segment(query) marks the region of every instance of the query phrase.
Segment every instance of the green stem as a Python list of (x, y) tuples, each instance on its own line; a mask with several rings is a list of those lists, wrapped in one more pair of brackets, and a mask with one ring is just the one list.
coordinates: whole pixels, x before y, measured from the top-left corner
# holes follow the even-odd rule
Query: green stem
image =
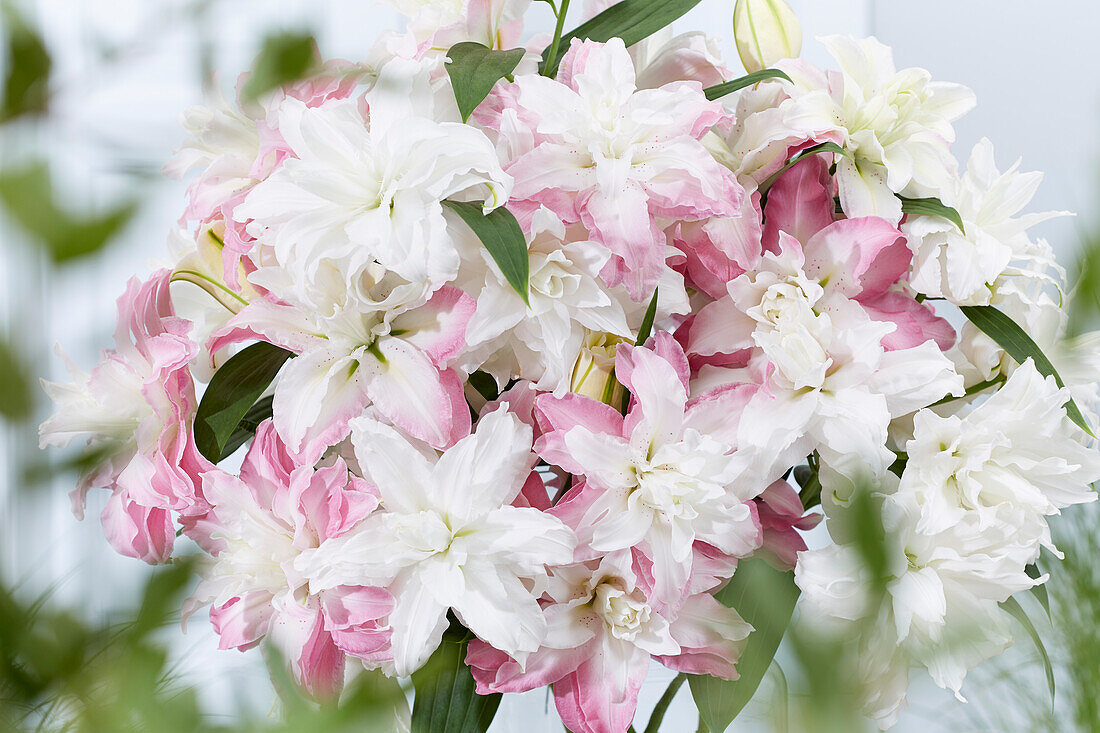
[(549, 47), (543, 69), (557, 69), (557, 58), (560, 44), (570, 0), (561, 0), (560, 7), (557, 12), (557, 21), (553, 39)]
[(820, 504), (820, 498), (822, 489), (818, 472), (814, 471), (808, 483), (802, 489), (800, 493), (800, 498), (805, 509), (810, 509)]
[(992, 387), (1004, 383), (1006, 379), (1004, 375), (1000, 374), (995, 378), (978, 383), (968, 388), (962, 396), (956, 396), (948, 395), (930, 406), (933, 407), (948, 403), (974, 395)]
[(679, 689), (687, 679), (686, 673), (679, 673), (671, 682), (657, 703), (646, 727), (643, 733), (658, 733), (660, 727), (662, 723), (667, 710)]
[(698, 725), (696, 733), (709, 733), (709, 729), (704, 720), (700, 712)]

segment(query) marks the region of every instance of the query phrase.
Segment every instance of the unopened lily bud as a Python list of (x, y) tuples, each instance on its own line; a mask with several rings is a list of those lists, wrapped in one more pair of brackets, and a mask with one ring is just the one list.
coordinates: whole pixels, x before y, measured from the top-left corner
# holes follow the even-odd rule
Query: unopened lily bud
[(738, 52), (744, 66), (749, 73), (772, 67), (777, 62), (786, 58), (797, 58), (800, 54), (802, 42), (802, 32), (797, 16), (786, 0), (737, 0), (734, 11), (734, 35)]
[(571, 376), (570, 391), (617, 407), (623, 399), (624, 389), (614, 376), (615, 357), (618, 344), (627, 340), (612, 334), (597, 332), (589, 332), (581, 348)]

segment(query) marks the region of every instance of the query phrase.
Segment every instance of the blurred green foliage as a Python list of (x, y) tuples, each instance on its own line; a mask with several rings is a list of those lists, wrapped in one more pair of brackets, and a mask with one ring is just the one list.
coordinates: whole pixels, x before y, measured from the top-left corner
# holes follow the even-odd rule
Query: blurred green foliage
[(314, 70), (318, 62), (316, 42), (311, 34), (298, 32), (287, 32), (268, 36), (264, 39), (259, 54), (255, 60), (251, 74), (242, 91), (245, 100), (255, 100), (267, 93), (281, 86), (306, 77)]
[(153, 632), (176, 614), (194, 569), (194, 560), (182, 559), (152, 575), (133, 621), (121, 626), (89, 626), (70, 610), (52, 610), (45, 597), (25, 606), (10, 589), (0, 588), (0, 726), (7, 730), (43, 729), (47, 730), (108, 731), (138, 730), (197, 731), (201, 718), (194, 691), (173, 686), (167, 667), (167, 652), (153, 639)]
[(364, 673), (351, 682), (338, 706), (320, 706), (304, 697), (291, 679), (285, 662), (269, 649), (272, 677), (279, 691), (282, 708), (281, 720), (256, 719), (244, 712), (230, 725), (217, 724), (204, 716), (196, 690), (173, 679), (167, 650), (155, 632), (178, 619), (178, 611), (193, 583), (197, 559), (181, 558), (153, 573), (129, 622), (119, 625), (89, 625), (70, 609), (51, 609), (45, 596), (25, 605), (10, 589), (0, 586), (0, 730), (30, 730), (87, 732), (152, 731), (159, 733), (233, 731), (270, 731), (282, 733), (311, 733), (315, 731), (389, 733), (395, 727), (395, 711), (404, 706), (404, 694), (395, 682), (376, 674)]
[(0, 171), (0, 198), (9, 216), (41, 244), (57, 264), (97, 252), (120, 233), (136, 212), (137, 204), (133, 201), (122, 203), (101, 214), (73, 214), (56, 201), (49, 168), (44, 162), (38, 161), (13, 170), (7, 169)]
[(0, 6), (0, 17), (3, 21), (6, 45), (6, 66), (7, 70), (0, 109), (0, 123), (23, 115), (42, 113), (47, 110), (49, 99), (49, 81), (51, 66), (51, 58), (39, 33), (30, 26), (10, 1), (5, 1)]

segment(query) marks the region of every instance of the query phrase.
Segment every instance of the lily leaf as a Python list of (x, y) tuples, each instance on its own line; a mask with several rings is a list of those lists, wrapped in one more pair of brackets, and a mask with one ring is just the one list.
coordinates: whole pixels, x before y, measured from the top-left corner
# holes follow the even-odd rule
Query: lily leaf
[(728, 585), (716, 594), (716, 598), (725, 605), (734, 608), (755, 630), (749, 635), (737, 666), (740, 678), (728, 681), (705, 675), (691, 675), (689, 684), (702, 720), (711, 731), (724, 731), (754, 695), (772, 661), (790, 622), (799, 593), (792, 573), (776, 570), (759, 557), (739, 561), (736, 572)]
[(220, 460), (224, 460), (234, 453), (239, 447), (253, 437), (260, 423), (273, 416), (273, 396), (267, 396), (256, 402), (245, 414), (226, 442), (221, 452)]
[(1013, 616), (1027, 631), (1040, 654), (1044, 667), (1045, 674), (1051, 698), (1052, 710), (1055, 696), (1055, 681), (1052, 664), (1046, 649), (1038, 632), (1025, 611), (1014, 597), (1009, 597), (1006, 601), (1000, 604), (1001, 608)]
[(704, 89), (704, 93), (707, 99), (712, 101), (744, 88), (751, 86), (765, 80), (778, 78), (788, 81), (792, 81), (788, 75), (782, 71), (775, 69), (763, 69), (739, 78)]
[[(293, 356), (292, 352), (265, 342), (259, 342), (246, 348), (229, 359), (215, 373), (202, 398), (195, 417), (194, 435), (197, 448), (204, 457), (215, 463), (227, 456), (226, 450), (234, 440), (240, 439), (237, 430), (287, 360)], [(239, 447), (242, 440), (233, 448)]]
[[(1052, 619), (1048, 592), (1045, 584), (1034, 585), (1030, 590), (1044, 610), (1049, 620)], [(1037, 580), (1042, 576), (1042, 573), (1036, 564), (1026, 565), (1025, 572), (1031, 578)]]
[(524, 55), (524, 49), (497, 51), (475, 42), (464, 42), (453, 45), (448, 52), (449, 62), (446, 67), (462, 119), (465, 123), (472, 113), (488, 95), (499, 80), (512, 74)]
[(462, 219), (480, 239), (508, 282), (524, 301), (528, 305), (529, 259), (526, 241), (523, 232), (513, 214), (503, 206), (485, 214), (480, 203), (460, 202), (445, 200), (443, 204), (459, 215)]
[(655, 289), (651, 300), (640, 325), (637, 338), (635, 344), (639, 346), (644, 345), (652, 333), (658, 301), (658, 290)]
[[(605, 42), (615, 37), (621, 38), (628, 47), (650, 36), (666, 27), (697, 5), (702, 0), (622, 0), (561, 37), (560, 48), (567, 49), (573, 38)], [(561, 54), (550, 61), (550, 48), (543, 52), (543, 61), (540, 65), (540, 74), (554, 78), (560, 63)]]
[(825, 142), (804, 149), (792, 156), (782, 168), (771, 176), (759, 187), (764, 195), (780, 176), (789, 169), (808, 156), (825, 153), (840, 155), (850, 157), (849, 153), (838, 144), (831, 142)]
[(412, 679), (415, 692), (411, 723), (411, 733), (484, 733), (488, 729), (503, 697), (499, 694), (483, 696), (477, 694), (475, 681), (464, 661), (468, 642), (472, 635), (455, 622), (451, 626), (446, 632), (438, 648), (423, 667), (413, 674)]
[(898, 196), (902, 203), (902, 213), (909, 215), (919, 215), (940, 217), (946, 219), (957, 226), (960, 231), (965, 234), (964, 224), (960, 214), (955, 208), (945, 205), (937, 198), (932, 197), (924, 198), (908, 198)]
[[(1019, 363), (1024, 363), (1029, 357), (1033, 360), (1037, 370), (1045, 377), (1053, 376), (1060, 389), (1066, 386), (1054, 366), (1030, 336), (1011, 318), (993, 306), (961, 306), (960, 310), (972, 323), (1001, 347), (1010, 356)], [(1092, 437), (1096, 437), (1075, 402), (1070, 398), (1065, 405), (1068, 417)]]

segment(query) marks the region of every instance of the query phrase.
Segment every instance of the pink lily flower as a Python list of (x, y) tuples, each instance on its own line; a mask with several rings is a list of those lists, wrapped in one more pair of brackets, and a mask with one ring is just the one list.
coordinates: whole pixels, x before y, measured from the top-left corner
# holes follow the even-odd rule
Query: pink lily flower
[(691, 575), (694, 543), (702, 541), (733, 557), (749, 555), (761, 542), (761, 527), (749, 501), (765, 487), (733, 483), (742, 470), (735, 452), (738, 415), (751, 395), (752, 387), (722, 389), (688, 400), (688, 361), (680, 345), (667, 332), (660, 332), (646, 349), (620, 345), (616, 361), (616, 376), (633, 396), (633, 403), (625, 418), (606, 404), (575, 394), (539, 397), (535, 412), (544, 432), (534, 448), (546, 461), (585, 479), (584, 491), (573, 489), (579, 511), (578, 530), (596, 554), (637, 547), (652, 563), (654, 601), (661, 607), (677, 608)]
[(337, 695), (342, 687), (346, 653), (360, 658), (370, 665), (380, 663), (390, 658), (390, 633), (383, 621), (393, 608), (393, 597), (381, 587), (341, 586), (310, 594), (307, 581), (294, 569), (293, 562), (302, 552), (350, 531), (379, 506), (378, 493), (364, 480), (350, 473), (342, 458), (320, 469), (296, 464), (269, 420), (259, 428), (237, 477), (216, 469), (202, 475), (203, 486), (213, 508), (190, 529), (188, 534), (215, 557), (189, 603), (188, 614), (209, 603), (211, 621), (220, 638), (220, 648), (248, 650), (267, 637), (284, 653), (299, 683), (310, 694), (321, 699)]
[(88, 435), (89, 451), (104, 451), (104, 459), (83, 476), (72, 496), (74, 513), (82, 519), (88, 490), (107, 487), (113, 492), (101, 517), (109, 542), (119, 553), (151, 563), (165, 562), (171, 555), (175, 533), (171, 512), (193, 515), (206, 511), (206, 503), (197, 485), (199, 473), (211, 466), (195, 449), (190, 424), (197, 403), (188, 364), (199, 349), (189, 338), (192, 323), (175, 315), (169, 297), (170, 270), (161, 270), (143, 284), (134, 278), (118, 301), (118, 324), (115, 334), (116, 350), (105, 352), (100, 362), (88, 375), (71, 363), (67, 364), (74, 382), (66, 384), (42, 381), (44, 388), (59, 409), (39, 428), (41, 445), (63, 447), (80, 435)]
[(274, 423), (294, 456), (305, 463), (315, 463), (329, 447), (348, 436), (349, 422), (371, 404), (397, 426), (434, 447), (444, 449), (470, 432), (471, 420), (458, 373), (447, 364), (465, 345), (465, 328), (475, 309), (474, 301), (459, 289), (444, 285), (426, 300), (408, 295), (409, 286), (392, 288), (375, 282), (374, 289), (382, 294), (379, 300), (358, 302), (344, 294), (327, 316), (317, 310), (260, 299), (252, 302), (211, 338), (211, 353), (230, 343), (250, 339), (265, 340), (299, 354), (284, 365), (276, 385), (273, 405)]
[(557, 82), (534, 74), (516, 77), (514, 103), (517, 109), (513, 124), (531, 124), (535, 146), (514, 160), (506, 170), (516, 178), (512, 196), (517, 215), (528, 218), (543, 205), (568, 224), (583, 222), (594, 240), (606, 246), (615, 256), (602, 273), (610, 286), (624, 283), (634, 300), (645, 301), (661, 277), (667, 242), (658, 218), (695, 220), (739, 214), (742, 191), (732, 173), (718, 163), (698, 140), (726, 115), (719, 104), (705, 100), (699, 82), (673, 82), (654, 89), (638, 90), (634, 66), (620, 38), (604, 44), (575, 40), (562, 62)]
[(543, 646), (528, 657), (523, 665), (479, 639), (471, 642), (466, 658), (477, 683), (477, 693), (522, 692), (552, 683), (556, 706), (564, 724), (575, 733), (625, 733), (634, 718), (638, 693), (654, 657), (671, 669), (737, 679), (735, 666), (743, 641), (752, 629), (733, 609), (727, 608), (705, 592), (688, 597), (674, 617), (650, 602), (650, 591), (628, 552), (621, 551), (589, 562), (551, 568), (542, 604), (549, 628)]

